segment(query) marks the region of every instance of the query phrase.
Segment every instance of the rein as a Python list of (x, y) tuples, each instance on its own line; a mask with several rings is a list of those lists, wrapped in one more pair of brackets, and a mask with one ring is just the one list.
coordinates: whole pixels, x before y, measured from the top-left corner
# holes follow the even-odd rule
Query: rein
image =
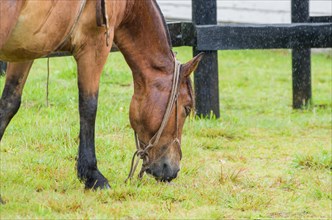
[[(176, 105), (176, 135), (178, 134), (177, 117), (177, 102), (179, 93), (180, 83), (180, 75), (181, 63), (175, 59), (175, 66), (173, 75), (173, 79), (171, 92), (163, 119), (160, 126), (158, 130), (155, 134), (149, 141), (145, 148), (141, 148), (141, 143), (136, 132), (134, 132), (136, 148), (136, 150), (132, 158), (130, 171), (125, 183), (132, 178), (138, 165), (140, 159), (146, 160), (145, 164), (149, 162), (149, 156), (148, 151), (152, 148), (158, 143), (161, 136), (168, 122), (172, 112), (174, 105)], [(139, 178), (142, 178), (144, 173), (146, 169), (143, 163), (143, 166), (139, 174)], [(176, 136), (176, 137), (173, 142), (179, 143), (178, 135)], [(136, 156), (138, 158), (135, 163)]]

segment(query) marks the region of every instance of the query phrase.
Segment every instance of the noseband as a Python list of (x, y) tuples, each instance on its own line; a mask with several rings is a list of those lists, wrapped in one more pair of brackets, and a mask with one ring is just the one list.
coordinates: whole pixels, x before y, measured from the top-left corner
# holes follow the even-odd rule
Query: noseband
[[(155, 134), (149, 141), (147, 145), (143, 144), (139, 139), (137, 134), (135, 131), (135, 138), (136, 150), (132, 158), (130, 171), (128, 176), (125, 182), (132, 178), (138, 165), (140, 159), (144, 160), (142, 168), (139, 174), (139, 178), (141, 178), (146, 170), (146, 165), (149, 161), (149, 156), (148, 151), (152, 148), (158, 143), (163, 132), (168, 122), (172, 112), (174, 105), (176, 109), (176, 136), (172, 143), (176, 142), (179, 146), (180, 144), (179, 140), (177, 136), (178, 135), (177, 114), (177, 102), (179, 93), (180, 83), (180, 75), (181, 63), (175, 59), (175, 66), (173, 76), (172, 87), (171, 92), (163, 119), (160, 126), (158, 130)], [(136, 156), (138, 158), (135, 163)], [(141, 148), (142, 145), (146, 147)]]

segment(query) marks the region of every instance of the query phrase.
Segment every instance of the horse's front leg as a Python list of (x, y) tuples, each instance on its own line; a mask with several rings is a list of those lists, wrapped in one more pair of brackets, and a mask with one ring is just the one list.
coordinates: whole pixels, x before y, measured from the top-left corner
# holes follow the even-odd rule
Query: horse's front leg
[(97, 162), (95, 150), (95, 123), (98, 100), (98, 93), (100, 76), (108, 55), (110, 48), (108, 48), (101, 43), (105, 41), (99, 40), (101, 45), (91, 44), (90, 47), (88, 43), (75, 57), (78, 65), (78, 77), (79, 99), (80, 126), (79, 143), (79, 148), (77, 164), (77, 170), (78, 178), (85, 183), (86, 189), (108, 188), (110, 187), (107, 180), (97, 168)]
[(22, 91), (28, 75), (30, 69), (32, 65), (33, 61), (29, 61), (27, 62), (23, 62), (9, 63), (6, 74), (6, 80), (1, 99), (0, 100), (0, 143), (6, 128), (11, 120), (17, 112), (19, 108), (21, 103), (21, 99)]
[[(0, 144), (6, 128), (14, 116), (17, 112), (21, 104), (22, 91), (28, 75), (30, 69), (32, 65), (33, 61), (27, 61), (29, 62), (9, 63), (6, 74), (6, 80), (2, 95), (0, 101)], [(0, 194), (0, 205), (6, 203), (2, 199)]]

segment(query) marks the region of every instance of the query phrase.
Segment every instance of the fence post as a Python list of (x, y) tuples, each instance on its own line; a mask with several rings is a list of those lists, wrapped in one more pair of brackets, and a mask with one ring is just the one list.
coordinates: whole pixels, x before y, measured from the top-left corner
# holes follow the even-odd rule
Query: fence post
[[(197, 115), (202, 116), (210, 116), (211, 112), (218, 118), (220, 117), (219, 101), (218, 70), (218, 56), (217, 51), (204, 51), (205, 55), (200, 64), (195, 72), (194, 77), (195, 88), (196, 102), (196, 107)], [(217, 24), (217, 9), (216, 0), (192, 0), (192, 20), (195, 25), (212, 25)], [(194, 56), (201, 52), (194, 47), (193, 52)]]
[(6, 62), (0, 61), (0, 76), (5, 74), (7, 66)]
[[(298, 109), (310, 105), (312, 96), (311, 83), (311, 52), (310, 48), (304, 48), (300, 46), (292, 49), (292, 68), (293, 90), (293, 108)], [(308, 22), (310, 18), (309, 11), (309, 0), (291, 0), (291, 17), (292, 23)]]

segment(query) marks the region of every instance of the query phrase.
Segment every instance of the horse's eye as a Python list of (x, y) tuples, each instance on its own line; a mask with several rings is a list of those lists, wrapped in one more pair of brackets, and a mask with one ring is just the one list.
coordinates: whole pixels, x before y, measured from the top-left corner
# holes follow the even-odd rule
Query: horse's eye
[(191, 112), (191, 107), (190, 106), (186, 106), (184, 107), (186, 115), (187, 116), (189, 116)]

